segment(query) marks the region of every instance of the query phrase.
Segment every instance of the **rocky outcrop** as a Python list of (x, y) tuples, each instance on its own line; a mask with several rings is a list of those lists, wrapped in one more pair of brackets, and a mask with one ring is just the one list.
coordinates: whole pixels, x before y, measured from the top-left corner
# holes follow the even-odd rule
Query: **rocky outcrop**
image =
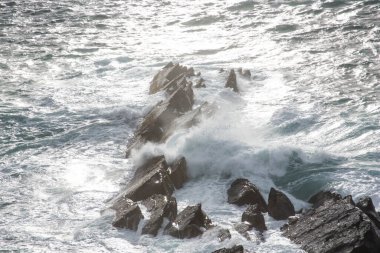
[(174, 64), (170, 62), (154, 76), (150, 86), (149, 93), (149, 94), (153, 94), (161, 90), (165, 87), (167, 86), (167, 84), (174, 80), (177, 80), (183, 77), (189, 76), (193, 76), (194, 74), (194, 69), (192, 68), (188, 68), (179, 64)]
[(229, 74), (227, 81), (225, 85), (226, 88), (232, 88), (234, 92), (239, 92), (239, 90), (237, 84), (236, 75), (234, 70), (232, 69)]
[(376, 211), (371, 198), (367, 196), (360, 199), (359, 200), (356, 205), (359, 209), (360, 209), (366, 214), (377, 227), (379, 230), (380, 228), (380, 216), (378, 212), (376, 212)]
[(237, 245), (230, 248), (224, 248), (211, 252), (214, 253), (244, 253), (244, 249), (242, 245)]
[(272, 187), (269, 194), (268, 203), (268, 212), (270, 216), (277, 220), (284, 220), (288, 218), (290, 216), (294, 216), (295, 214), (295, 210), (293, 205), (287, 196), (283, 193), (273, 188)]
[(321, 191), (311, 197), (308, 202), (311, 203), (313, 208), (316, 208), (324, 204), (325, 201), (333, 199), (334, 200), (338, 200), (342, 199), (342, 196), (339, 194), (329, 191)]
[(186, 166), (186, 162), (183, 157), (179, 160), (182, 161), (174, 164), (175, 169), (169, 169), (169, 166), (163, 156), (158, 156), (150, 159), (137, 169), (132, 180), (128, 184), (126, 189), (120, 194), (116, 198), (114, 202), (116, 206), (121, 200), (121, 203), (125, 199), (130, 199), (134, 201), (144, 200), (156, 194), (161, 194), (166, 196), (170, 196), (173, 193), (175, 186), (182, 186), (186, 177), (187, 170)]
[(133, 138), (131, 138), (127, 146), (126, 156), (128, 157), (132, 149), (137, 149), (147, 142), (162, 142), (173, 132), (169, 130), (173, 128), (172, 124), (174, 121), (185, 113), (191, 110), (194, 102), (192, 86), (179, 85), (167, 99), (159, 103), (144, 117), (142, 123), (138, 127), (134, 134)]
[(204, 230), (211, 228), (211, 220), (207, 216), (201, 209), (201, 204), (196, 204), (198, 205), (186, 207), (183, 211), (178, 214), (175, 220), (171, 223), (169, 223), (165, 230), (165, 234), (168, 234), (174, 237), (181, 238), (192, 238), (198, 236), (202, 234)]
[(138, 228), (139, 222), (144, 218), (142, 214), (141, 210), (137, 204), (131, 200), (129, 199), (123, 199), (125, 200), (119, 202), (118, 204), (113, 206), (113, 208), (116, 212), (116, 215), (112, 223), (114, 227), (130, 229), (136, 231)]
[[(323, 193), (318, 196), (324, 196), (318, 200), (324, 199), (324, 202), (314, 202), (320, 204), (306, 212), (297, 219), (292, 219), (292, 221), (283, 228), (285, 236), (289, 238), (295, 243), (300, 244), (301, 248), (308, 252), (328, 253), (332, 252), (341, 253), (372, 253), (379, 252), (380, 246), (380, 241), (379, 232), (376, 226), (364, 212), (354, 205), (350, 197), (342, 198), (337, 198), (337, 195)], [(329, 199), (325, 196), (332, 196)]]
[(166, 218), (170, 221), (174, 221), (177, 215), (177, 203), (175, 197), (169, 197), (161, 194), (157, 194), (142, 202), (145, 207), (146, 205), (147, 211), (151, 212), (150, 218), (144, 225), (142, 229), (142, 234), (150, 234), (156, 236), (163, 222), (164, 218)]
[(231, 185), (227, 192), (228, 196), (228, 203), (233, 204), (239, 205), (239, 206), (247, 204), (256, 204), (258, 209), (262, 212), (267, 212), (268, 208), (267, 205), (258, 188), (248, 180), (247, 179), (239, 178), (234, 181)]
[(241, 221), (243, 222), (247, 222), (252, 225), (252, 227), (259, 231), (260, 232), (267, 230), (267, 226), (266, 228), (264, 217), (257, 206), (258, 205), (249, 205), (245, 212), (243, 213)]

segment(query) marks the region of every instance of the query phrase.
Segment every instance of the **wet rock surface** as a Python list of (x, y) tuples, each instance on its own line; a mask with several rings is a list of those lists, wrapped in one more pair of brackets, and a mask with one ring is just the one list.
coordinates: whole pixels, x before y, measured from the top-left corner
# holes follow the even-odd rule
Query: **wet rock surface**
[(364, 212), (371, 220), (377, 227), (379, 230), (380, 228), (380, 216), (378, 212), (376, 212), (376, 211), (371, 198), (367, 196), (358, 200), (358, 201), (356, 204), (356, 206)]
[(164, 156), (157, 156), (159, 157), (154, 157), (146, 161), (142, 166), (138, 167), (132, 179), (128, 184), (126, 189), (116, 197), (115, 204), (126, 199), (130, 199), (134, 201), (144, 200), (156, 194), (161, 194), (167, 196), (171, 196), (176, 186), (181, 187), (187, 178), (187, 167), (185, 158), (180, 158), (178, 162), (172, 166), (176, 169), (170, 169), (166, 161)]
[(159, 91), (165, 87), (170, 81), (174, 80), (179, 77), (189, 75), (194, 75), (194, 69), (190, 68), (189, 71), (186, 66), (182, 66), (179, 64), (174, 64), (170, 62), (154, 76), (149, 89), (149, 94), (153, 94)]
[(231, 238), (231, 234), (229, 230), (227, 229), (219, 229), (218, 233), (217, 234), (218, 240), (221, 242)]
[(234, 92), (239, 92), (239, 90), (237, 84), (236, 75), (234, 70), (232, 69), (229, 74), (227, 81), (225, 85), (226, 88), (232, 88)]
[(294, 216), (295, 214), (295, 210), (293, 205), (287, 196), (283, 193), (273, 188), (271, 188), (268, 199), (268, 212), (270, 216), (277, 220), (284, 220), (288, 218), (290, 216)]
[(231, 185), (227, 192), (228, 196), (228, 203), (233, 204), (239, 205), (239, 206), (247, 204), (257, 204), (257, 208), (262, 212), (267, 212), (268, 208), (268, 207), (258, 188), (248, 180), (247, 179), (239, 178), (234, 181)]
[(188, 206), (181, 212), (177, 215), (176, 219), (165, 228), (165, 234), (168, 234), (174, 237), (181, 238), (192, 238), (198, 236), (202, 234), (204, 230), (211, 228), (211, 220), (207, 216), (201, 209), (201, 204), (198, 204), (194, 206)]
[(261, 232), (267, 230), (267, 226), (266, 228), (264, 217), (257, 206), (258, 205), (249, 205), (247, 209), (243, 213), (241, 221), (250, 223), (252, 226), (252, 227)]
[(325, 201), (333, 199), (335, 200), (339, 200), (343, 198), (342, 197), (341, 195), (334, 192), (328, 191), (321, 191), (311, 197), (308, 202), (311, 203), (313, 208), (316, 208), (324, 204)]
[(214, 253), (244, 253), (244, 249), (242, 245), (237, 245), (230, 248), (224, 248), (211, 252)]
[(144, 218), (141, 211), (140, 207), (136, 203), (129, 199), (125, 199), (125, 200), (120, 202), (112, 208), (116, 211), (116, 215), (112, 223), (114, 227), (130, 229), (136, 231), (141, 220)]
[(142, 229), (142, 234), (150, 234), (156, 236), (163, 222), (164, 218), (166, 218), (170, 221), (174, 221), (177, 215), (177, 203), (175, 197), (169, 197), (161, 194), (156, 194), (141, 203), (146, 206), (147, 210), (151, 213), (150, 218), (144, 225)]
[(378, 231), (375, 225), (365, 213), (353, 204), (351, 198), (342, 198), (338, 199), (333, 194), (330, 199), (324, 198), (323, 203), (318, 206), (307, 211), (307, 212), (291, 222), (283, 228), (285, 236), (291, 239), (295, 243), (300, 244), (301, 248), (308, 252), (316, 252), (325, 253), (329, 252), (372, 253), (379, 252), (380, 246), (380, 240)]

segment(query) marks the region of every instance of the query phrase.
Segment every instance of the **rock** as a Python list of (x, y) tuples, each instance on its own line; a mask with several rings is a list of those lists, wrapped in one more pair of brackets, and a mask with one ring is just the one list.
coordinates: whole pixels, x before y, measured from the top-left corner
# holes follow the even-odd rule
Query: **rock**
[(220, 229), (218, 232), (217, 236), (219, 241), (221, 242), (227, 240), (225, 239), (230, 239), (231, 237), (230, 231), (227, 229)]
[(171, 180), (169, 175), (168, 164), (163, 156), (160, 156), (149, 159), (145, 164), (141, 166), (137, 169), (133, 178), (128, 184), (126, 189), (122, 193), (117, 196), (114, 202), (114, 206), (117, 205), (120, 201), (122, 202), (126, 199), (130, 199), (134, 201), (144, 200), (151, 196), (155, 194), (162, 194), (168, 196), (172, 194), (174, 190), (174, 186)]
[(290, 216), (294, 216), (295, 214), (295, 210), (293, 205), (287, 196), (283, 193), (274, 189), (275, 188), (271, 188), (269, 195), (268, 202), (268, 212), (270, 216), (277, 220), (284, 220), (288, 218)]
[(361, 198), (356, 205), (359, 208), (368, 216), (377, 227), (378, 228), (380, 229), (380, 216), (376, 211), (371, 198), (367, 196), (362, 198)]
[(205, 229), (211, 228), (211, 220), (207, 216), (201, 209), (201, 204), (198, 204), (194, 206), (187, 206), (183, 211), (178, 214), (174, 222), (170, 223), (165, 229), (165, 234), (168, 234), (174, 237), (181, 238), (192, 238), (201, 235)]
[(170, 166), (169, 171), (169, 176), (175, 187), (177, 189), (181, 188), (188, 178), (187, 175), (187, 163), (185, 158), (183, 157), (182, 157), (178, 159)]
[(198, 124), (201, 120), (201, 117), (204, 116), (209, 117), (214, 111), (214, 109), (206, 102), (202, 104), (202, 105), (195, 109), (184, 114), (177, 118), (166, 128), (164, 133), (161, 139), (161, 141), (165, 141), (175, 132), (181, 129), (186, 129)]
[(174, 130), (168, 131), (172, 126), (175, 120), (186, 112), (191, 110), (194, 102), (193, 91), (191, 86), (181, 85), (164, 101), (162, 101), (155, 106), (144, 118), (142, 122), (138, 127), (133, 138), (129, 141), (126, 154), (127, 158), (130, 154), (131, 150), (140, 148), (144, 144), (149, 141), (152, 142), (162, 142), (167, 136), (173, 132)]
[(225, 70), (222, 68), (220, 68), (218, 72), (221, 73), (223, 73)]
[(177, 112), (183, 113), (191, 110), (194, 102), (194, 96), (193, 91), (191, 87), (186, 85), (181, 85), (172, 93), (168, 99), (169, 102), (168, 107)]
[(163, 89), (163, 88), (168, 83), (174, 79), (177, 78), (182, 75), (187, 75), (188, 71), (187, 67), (182, 66), (177, 63), (178, 64), (174, 64), (171, 62), (168, 64), (161, 70), (156, 74), (151, 82), (150, 88), (149, 90), (149, 94), (153, 94)]
[(238, 223), (234, 225), (234, 229), (240, 234), (246, 238), (247, 240), (251, 240), (251, 238), (249, 234), (248, 235), (248, 231), (249, 231), (254, 227), (249, 223)]
[(211, 252), (214, 253), (244, 253), (244, 249), (242, 245), (236, 245), (238, 246), (234, 246), (231, 248), (224, 248)]
[(316, 208), (322, 205), (325, 201), (333, 199), (334, 200), (338, 200), (342, 199), (342, 196), (339, 194), (329, 191), (321, 191), (311, 197), (308, 202), (311, 203), (313, 208)]
[(139, 222), (144, 218), (139, 207), (136, 203), (129, 199), (124, 199), (124, 201), (121, 201), (116, 205), (111, 208), (116, 211), (116, 215), (112, 223), (114, 227), (131, 229), (132, 230), (136, 231), (138, 228)]
[(250, 70), (245, 70), (242, 72), (242, 76), (248, 79), (250, 79), (251, 78), (251, 74)]
[(228, 203), (233, 204), (239, 205), (239, 206), (247, 204), (257, 204), (257, 208), (262, 212), (267, 212), (268, 208), (267, 205), (258, 188), (253, 184), (246, 179), (239, 178), (234, 181), (231, 185), (227, 192), (228, 196)]
[[(375, 226), (364, 212), (351, 203), (349, 198), (342, 199), (337, 198), (333, 196), (329, 199), (325, 199), (322, 204), (315, 208), (310, 209), (296, 220), (284, 227), (284, 235), (289, 238), (294, 242), (300, 245), (302, 249), (308, 252), (328, 253), (332, 252), (343, 253), (372, 253), (379, 252), (380, 246), (380, 238)], [(317, 198), (320, 200), (325, 198)]]
[(187, 71), (186, 76), (191, 77), (191, 76), (195, 76), (195, 73), (193, 67), (190, 67)]
[(201, 79), (198, 79), (195, 86), (193, 87), (196, 88), (205, 88), (206, 86), (204, 83), (205, 80), (203, 78), (199, 78)]
[(265, 223), (264, 217), (257, 206), (258, 205), (249, 205), (245, 212), (243, 213), (241, 221), (250, 223), (254, 228), (261, 232), (267, 230)]
[(142, 229), (142, 234), (150, 234), (156, 236), (162, 224), (165, 217), (169, 219), (169, 221), (174, 221), (177, 215), (177, 203), (175, 197), (168, 197), (161, 194), (157, 194), (142, 202), (147, 208), (147, 209), (151, 214), (150, 219), (147, 221)]
[(237, 83), (235, 71), (232, 69), (229, 74), (227, 81), (225, 85), (226, 88), (232, 88), (234, 92), (239, 92), (239, 90), (237, 86)]

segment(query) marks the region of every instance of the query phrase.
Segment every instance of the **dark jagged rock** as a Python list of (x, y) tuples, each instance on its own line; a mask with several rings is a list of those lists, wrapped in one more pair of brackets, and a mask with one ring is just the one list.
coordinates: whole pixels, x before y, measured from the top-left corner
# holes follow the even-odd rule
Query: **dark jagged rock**
[[(128, 157), (132, 149), (140, 148), (144, 144), (149, 141), (152, 142), (161, 142), (169, 135), (173, 132), (173, 126), (172, 125), (176, 119), (185, 113), (191, 110), (194, 102), (194, 95), (191, 86), (181, 85), (164, 101), (162, 101), (155, 106), (144, 118), (142, 122), (138, 127), (133, 138), (129, 142), (127, 149), (126, 156)], [(169, 129), (172, 129), (170, 132)]]
[(162, 194), (168, 196), (172, 194), (174, 190), (174, 186), (170, 178), (169, 173), (168, 166), (164, 157), (160, 156), (148, 160), (145, 164), (137, 169), (135, 175), (129, 183), (126, 190), (117, 196), (115, 202), (114, 206), (125, 199), (130, 199), (136, 201), (143, 200), (155, 194)]
[(168, 234), (174, 237), (181, 238), (192, 238), (201, 235), (205, 229), (209, 229), (211, 226), (211, 220), (207, 216), (201, 209), (201, 204), (196, 204), (198, 205), (186, 207), (183, 211), (178, 214), (174, 222), (168, 224), (168, 225), (165, 229), (165, 234)]
[(218, 232), (217, 236), (219, 241), (221, 242), (227, 240), (225, 239), (230, 239), (231, 237), (230, 231), (227, 229), (220, 229)]
[(251, 238), (249, 234), (248, 235), (248, 231), (250, 231), (253, 227), (250, 223), (246, 223), (242, 222), (244, 223), (238, 223), (234, 225), (234, 229), (248, 240), (251, 240)]
[(274, 189), (275, 188), (271, 188), (269, 195), (268, 202), (268, 212), (270, 216), (277, 220), (284, 220), (288, 218), (290, 216), (294, 216), (295, 214), (295, 210), (293, 205), (287, 196), (283, 193)]
[(117, 206), (116, 204), (113, 208), (116, 212), (116, 215), (112, 223), (114, 227), (131, 229), (132, 230), (136, 231), (138, 228), (139, 222), (144, 218), (139, 207), (136, 203), (129, 199), (124, 199), (124, 201), (120, 201)]
[(230, 248), (224, 248), (211, 252), (214, 253), (244, 253), (244, 249), (242, 245), (237, 245)]
[(257, 204), (258, 209), (262, 212), (267, 212), (268, 208), (267, 205), (258, 188), (253, 184), (246, 179), (239, 178), (234, 181), (231, 185), (227, 192), (228, 196), (228, 203), (233, 204), (239, 205), (239, 206), (247, 204)]
[(169, 176), (173, 183), (176, 189), (177, 189), (181, 188), (188, 178), (187, 175), (187, 163), (185, 158), (183, 157), (182, 157), (178, 159), (170, 166), (169, 170), (170, 172)]
[(194, 96), (192, 88), (189, 86), (182, 85), (177, 88), (171, 95), (168, 100), (169, 100), (169, 106), (171, 109), (181, 113), (187, 112), (187, 111), (191, 110), (194, 102), (194, 98), (192, 97)]
[(142, 202), (147, 208), (147, 209), (151, 214), (150, 219), (147, 221), (142, 229), (142, 234), (150, 234), (156, 236), (162, 224), (165, 217), (169, 219), (169, 221), (174, 221), (177, 215), (177, 203), (175, 197), (168, 197), (161, 194), (157, 194)]
[(359, 208), (368, 216), (377, 227), (378, 228), (380, 229), (380, 216), (376, 211), (371, 198), (367, 196), (362, 198), (361, 198), (356, 205)]
[(237, 86), (237, 83), (235, 71), (232, 69), (229, 74), (225, 87), (228, 88), (232, 88), (234, 92), (239, 92), (239, 90)]
[(199, 78), (201, 79), (198, 79), (195, 86), (193, 87), (196, 88), (205, 88), (206, 86), (204, 83), (205, 80), (203, 78)]
[(338, 200), (342, 199), (342, 196), (339, 194), (329, 191), (321, 191), (311, 197), (308, 202), (311, 203), (313, 208), (316, 208), (322, 205), (325, 201), (333, 199), (334, 200)]
[(177, 78), (182, 75), (186, 75), (191, 74), (191, 69), (190, 71), (185, 67), (178, 64), (174, 64), (171, 62), (168, 64), (161, 70), (156, 74), (151, 82), (150, 88), (149, 90), (149, 94), (153, 94), (161, 90), (171, 81), (176, 78)]
[(265, 223), (264, 217), (263, 215), (258, 208), (257, 205), (250, 205), (243, 214), (242, 217), (242, 222), (248, 222), (256, 229), (261, 232), (267, 230)]
[[(352, 204), (351, 198), (340, 199), (335, 196), (325, 200), (319, 207), (310, 209), (303, 215), (284, 227), (284, 235), (289, 238), (295, 243), (300, 244), (301, 248), (308, 252), (329, 253), (372, 253), (379, 252), (380, 246), (380, 238), (375, 226), (364, 212)], [(320, 200), (324, 198), (317, 198)]]

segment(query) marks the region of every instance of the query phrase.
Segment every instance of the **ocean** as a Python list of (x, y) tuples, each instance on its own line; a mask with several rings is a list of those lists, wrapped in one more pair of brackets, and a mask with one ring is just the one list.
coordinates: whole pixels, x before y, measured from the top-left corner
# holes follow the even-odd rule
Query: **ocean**
[[(308, 207), (307, 199), (318, 191), (330, 189), (345, 195), (351, 194), (355, 200), (364, 196), (370, 196), (379, 212), (380, 201), (380, 0), (263, 0), (199, 1), (65, 0), (0, 0), (0, 252), (208, 252), (241, 243), (248, 252), (304, 252), (282, 235), (279, 229), (285, 222), (275, 220), (265, 214), (268, 230), (264, 234), (265, 242), (260, 241), (251, 231), (253, 241), (248, 241), (231, 227), (240, 220), (244, 208), (228, 204), (226, 192), (234, 178), (245, 177), (258, 186), (266, 199), (272, 186), (286, 193), (298, 209)], [(175, 192), (179, 209), (199, 203), (215, 225), (230, 229), (233, 238), (220, 243), (213, 233), (206, 233), (200, 238), (182, 240), (160, 234), (154, 237), (112, 227), (113, 212), (108, 209), (109, 202), (134, 174), (134, 167), (143, 157), (162, 153), (170, 161), (183, 154), (188, 162), (190, 179), (183, 188)], [(143, 116), (163, 97), (162, 93), (148, 95), (150, 81), (157, 72), (170, 61), (177, 62), (201, 72), (207, 88), (195, 89), (195, 107), (206, 101), (217, 105), (218, 112), (195, 127), (177, 132), (162, 144), (147, 144), (129, 159), (125, 158), (126, 145)], [(252, 72), (251, 80), (238, 77), (239, 95), (224, 87), (229, 69), (241, 67)]]

